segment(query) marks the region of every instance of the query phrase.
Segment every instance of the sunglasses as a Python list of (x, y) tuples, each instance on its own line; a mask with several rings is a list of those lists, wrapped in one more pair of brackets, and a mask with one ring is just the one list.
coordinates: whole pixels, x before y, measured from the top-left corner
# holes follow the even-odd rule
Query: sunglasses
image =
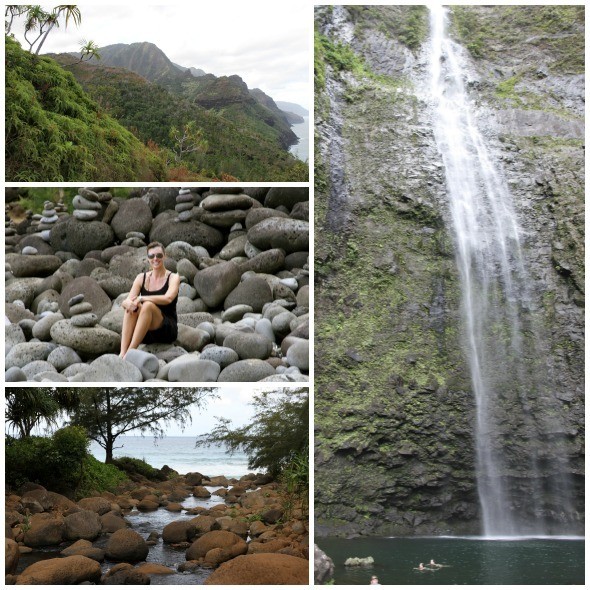
[(160, 253), (153, 253), (146, 256), (151, 260), (155, 258), (162, 259), (164, 256), (164, 254)]

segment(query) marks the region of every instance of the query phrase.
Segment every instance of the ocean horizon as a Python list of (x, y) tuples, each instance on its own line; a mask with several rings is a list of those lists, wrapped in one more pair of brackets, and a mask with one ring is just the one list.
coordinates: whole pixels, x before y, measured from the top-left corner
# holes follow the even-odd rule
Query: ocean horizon
[[(209, 447), (195, 447), (196, 436), (167, 436), (155, 439), (151, 436), (119, 436), (116, 441), (113, 453), (114, 458), (129, 457), (144, 460), (153, 467), (159, 469), (166, 465), (182, 474), (197, 472), (210, 476), (224, 475), (229, 478), (234, 477), (238, 478), (254, 471), (248, 468), (248, 458), (244, 453), (238, 452), (231, 455), (226, 452), (226, 447), (221, 445), (213, 445)], [(105, 461), (105, 450), (92, 440), (89, 449), (90, 453), (100, 461)]]

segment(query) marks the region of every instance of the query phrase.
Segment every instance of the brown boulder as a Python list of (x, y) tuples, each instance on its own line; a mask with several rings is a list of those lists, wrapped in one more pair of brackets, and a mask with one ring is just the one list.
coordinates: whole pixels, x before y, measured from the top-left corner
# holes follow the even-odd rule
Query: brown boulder
[(37, 547), (53, 545), (57, 545), (62, 542), (65, 528), (63, 517), (54, 515), (49, 513), (33, 514), (30, 519), (30, 528), (24, 532), (24, 544), (31, 547)]
[(216, 530), (206, 533), (198, 539), (187, 549), (186, 554), (187, 560), (197, 560), (203, 558), (207, 564), (214, 565), (224, 562), (237, 556), (245, 554), (248, 548), (246, 541), (234, 533), (227, 531)]
[(276, 585), (309, 585), (309, 562), (304, 559), (282, 554), (260, 555), (245, 555), (237, 557), (223, 564), (205, 581), (206, 585)]
[(87, 557), (81, 556), (69, 556), (69, 557), (49, 559), (37, 562), (25, 569), (18, 577), (16, 583), (18, 585), (34, 584), (61, 585), (68, 585), (79, 584), (83, 582), (92, 582), (96, 583), (100, 580), (101, 574), (100, 566), (98, 562)]
[(249, 554), (258, 553), (278, 553), (282, 549), (286, 548), (290, 543), (288, 539), (282, 538), (277, 538), (267, 542), (259, 542), (253, 541), (249, 544), (248, 551)]
[(212, 516), (204, 515), (200, 515), (190, 520), (191, 525), (194, 527), (197, 535), (205, 533), (211, 531), (214, 526), (216, 522), (216, 518)]
[(195, 527), (191, 520), (181, 520), (168, 523), (164, 528), (162, 532), (162, 538), (164, 543), (175, 544), (189, 541), (195, 534)]
[(10, 539), (5, 539), (5, 574), (14, 574), (17, 568), (20, 555), (19, 546), (14, 540)]
[(137, 505), (137, 509), (141, 511), (154, 511), (158, 509), (159, 507), (159, 503), (155, 501), (148, 499), (144, 499), (140, 501)]
[(130, 529), (120, 529), (112, 534), (107, 543), (105, 549), (107, 558), (113, 561), (123, 561), (133, 563), (145, 560), (149, 552), (149, 548), (144, 539), (136, 532)]
[(182, 504), (174, 502), (170, 502), (166, 505), (165, 509), (168, 511), (173, 512), (180, 512), (184, 509), (182, 505)]
[(93, 559), (98, 562), (104, 561), (105, 555), (104, 550), (93, 546), (89, 540), (80, 539), (65, 549), (60, 552), (60, 555), (66, 557), (74, 555), (81, 555)]
[(211, 494), (205, 487), (201, 486), (196, 486), (193, 491), (193, 496), (199, 498), (208, 498), (212, 495)]
[(111, 510), (111, 502), (105, 498), (99, 497), (92, 497), (88, 498), (84, 498), (78, 501), (78, 506), (84, 510), (95, 512), (99, 515), (105, 514)]
[(99, 516), (96, 512), (88, 510), (79, 510), (81, 511), (69, 515), (64, 519), (65, 529), (64, 534), (64, 538), (68, 540), (74, 540), (83, 539), (92, 540), (97, 538), (100, 534), (102, 527), (101, 521)]
[(216, 519), (217, 526), (222, 530), (226, 530), (234, 533), (245, 539), (247, 538), (248, 534), (249, 527), (248, 523), (243, 521), (237, 520), (228, 516), (224, 516)]
[(101, 523), (103, 532), (109, 532), (111, 533), (121, 529), (127, 528), (127, 522), (120, 516), (116, 513), (111, 511), (107, 513), (100, 516)]
[(192, 472), (187, 474), (186, 473), (185, 479), (187, 484), (191, 486), (197, 486), (201, 485), (203, 479), (203, 475), (200, 473), (196, 472)]

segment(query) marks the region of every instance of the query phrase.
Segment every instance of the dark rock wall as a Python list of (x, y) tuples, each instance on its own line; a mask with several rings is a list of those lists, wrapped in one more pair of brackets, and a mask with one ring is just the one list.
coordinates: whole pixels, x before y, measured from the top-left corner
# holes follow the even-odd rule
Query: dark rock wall
[[(413, 534), (480, 531), (474, 460), (474, 400), (463, 348), (459, 309), (461, 296), (441, 162), (434, 140), (428, 104), (421, 89), (426, 75), (427, 10), (417, 6), (326, 7), (316, 10), (316, 246), (316, 404), (316, 534)], [(453, 33), (473, 54), (473, 70), (465, 75), (489, 143), (505, 171), (525, 233), (524, 247), (540, 312), (537, 331), (543, 335), (542, 359), (548, 365), (558, 401), (550, 407), (560, 425), (554, 435), (565, 441), (575, 488), (583, 486), (583, 318), (584, 292), (583, 67), (576, 49), (583, 35), (583, 7), (464, 7), (453, 10)], [(582, 492), (577, 488), (578, 510), (583, 511)]]

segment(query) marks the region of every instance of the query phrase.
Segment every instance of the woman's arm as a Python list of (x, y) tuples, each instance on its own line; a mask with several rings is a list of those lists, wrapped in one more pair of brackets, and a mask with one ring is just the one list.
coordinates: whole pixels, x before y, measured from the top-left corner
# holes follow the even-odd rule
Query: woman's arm
[(128, 295), (128, 297), (123, 301), (121, 305), (125, 310), (130, 311), (136, 311), (138, 306), (137, 302), (137, 298), (140, 292), (143, 279), (143, 273), (137, 276)]
[(164, 295), (156, 295), (142, 296), (141, 301), (142, 302), (146, 301), (151, 302), (157, 305), (166, 305), (172, 302), (176, 297), (178, 293), (180, 284), (180, 275), (173, 273), (170, 276), (168, 289)]

